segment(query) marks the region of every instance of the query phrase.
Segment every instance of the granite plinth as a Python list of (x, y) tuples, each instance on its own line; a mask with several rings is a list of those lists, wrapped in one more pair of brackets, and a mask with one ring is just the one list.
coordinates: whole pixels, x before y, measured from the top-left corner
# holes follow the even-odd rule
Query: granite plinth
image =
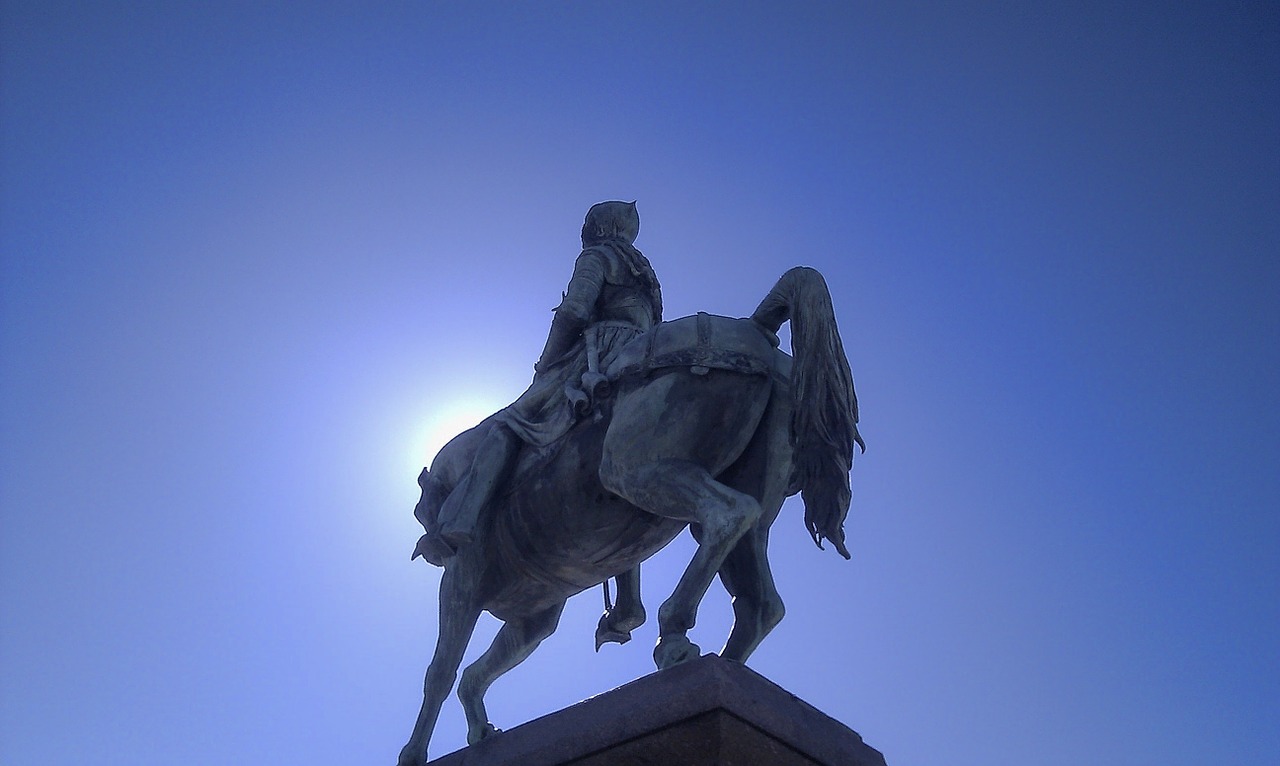
[(429, 762), (429, 766), (721, 766), (885, 766), (884, 757), (855, 732), (745, 666), (710, 654), (653, 674)]

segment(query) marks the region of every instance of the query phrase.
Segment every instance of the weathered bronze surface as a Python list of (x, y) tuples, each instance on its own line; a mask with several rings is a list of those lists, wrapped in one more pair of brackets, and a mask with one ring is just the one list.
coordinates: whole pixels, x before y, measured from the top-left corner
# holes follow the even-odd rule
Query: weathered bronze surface
[[(426, 530), (413, 554), (445, 568), (440, 587), (439, 636), (424, 684), (424, 702), (399, 766), (423, 765), (432, 731), (482, 610), (505, 622), (489, 649), (463, 672), (458, 688), (472, 744), (498, 731), (488, 720), (482, 697), (495, 679), (524, 660), (556, 628), (567, 597), (616, 577), (619, 600), (607, 608), (597, 627), (597, 643), (625, 641), (646, 616), (639, 599), (639, 565), (689, 525), (700, 546), (674, 590), (659, 610), (655, 664), (664, 669), (698, 657), (700, 649), (686, 637), (702, 598), (717, 573), (734, 599), (735, 622), (720, 656), (743, 663), (784, 614), (767, 561), (768, 531), (787, 496), (802, 494), (807, 528), (820, 548), (825, 539), (847, 558), (843, 527), (850, 500), (849, 476), (855, 444), (861, 445), (856, 398), (825, 281), (817, 271), (802, 266), (786, 272), (748, 319), (703, 314), (661, 323), (661, 292), (652, 268), (634, 244), (640, 222), (634, 203), (608, 202), (591, 207), (582, 231), (583, 247), (529, 389), (514, 404), (449, 442), (419, 478), (423, 494), (414, 513)], [(789, 320), (794, 358), (778, 350), (777, 330)]]

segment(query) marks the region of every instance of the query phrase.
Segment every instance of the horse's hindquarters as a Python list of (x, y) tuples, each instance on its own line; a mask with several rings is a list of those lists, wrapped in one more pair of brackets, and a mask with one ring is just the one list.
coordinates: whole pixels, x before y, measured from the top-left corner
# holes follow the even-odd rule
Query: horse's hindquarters
[(766, 375), (741, 373), (711, 369), (698, 374), (685, 369), (676, 368), (629, 385), (620, 394), (603, 448), (602, 471), (607, 472), (616, 467), (661, 463), (665, 461), (685, 461), (695, 464), (713, 476), (719, 476), (740, 457), (755, 434), (772, 392), (772, 380)]

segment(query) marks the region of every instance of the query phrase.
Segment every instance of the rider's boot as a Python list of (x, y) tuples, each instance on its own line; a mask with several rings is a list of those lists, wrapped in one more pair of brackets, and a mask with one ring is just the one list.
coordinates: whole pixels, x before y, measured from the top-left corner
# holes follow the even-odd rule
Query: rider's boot
[(431, 474), (428, 468), (424, 468), (418, 478), (418, 483), (421, 489), (421, 496), (414, 510), (414, 515), (426, 531), (418, 541), (411, 558), (415, 559), (420, 556), (435, 566), (444, 566), (447, 559), (457, 552), (439, 537), (438, 531), (440, 508), (443, 502), (445, 494), (441, 485)]
[(492, 497), (496, 488), (506, 477), (519, 443), (518, 437), (508, 428), (496, 423), (481, 442), (468, 473), (444, 502), (440, 510), (440, 537), (456, 549), (473, 541), (482, 511)]
[(612, 602), (609, 597), (608, 580), (603, 585), (605, 600), (605, 610), (599, 619), (595, 639), (597, 653), (603, 644), (610, 642), (624, 644), (631, 640), (631, 632), (645, 622), (646, 614), (640, 595), (640, 567), (636, 567), (616, 576), (618, 595), (617, 602)]

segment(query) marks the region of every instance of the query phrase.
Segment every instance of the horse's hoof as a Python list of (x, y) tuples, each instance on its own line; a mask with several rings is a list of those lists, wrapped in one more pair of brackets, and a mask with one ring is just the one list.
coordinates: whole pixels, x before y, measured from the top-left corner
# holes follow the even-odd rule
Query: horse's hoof
[(474, 745), (487, 738), (488, 738), (502, 731), (490, 722), (486, 722), (484, 725), (468, 732), (468, 745)]
[(654, 660), (659, 670), (665, 669), (690, 660), (697, 659), (700, 655), (700, 648), (686, 637), (681, 635), (660, 639), (654, 651)]

